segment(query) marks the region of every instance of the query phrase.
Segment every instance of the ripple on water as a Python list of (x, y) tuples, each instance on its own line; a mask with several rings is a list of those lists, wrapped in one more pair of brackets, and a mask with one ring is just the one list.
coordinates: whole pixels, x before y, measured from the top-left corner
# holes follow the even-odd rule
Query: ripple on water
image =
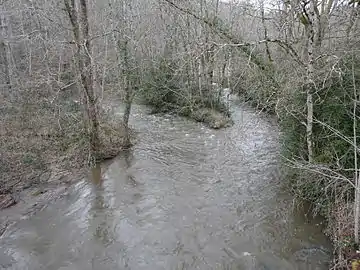
[(135, 106), (131, 124), (140, 132), (138, 143), (131, 152), (125, 152), (113, 161), (103, 173), (102, 186), (93, 186), (90, 181), (83, 181), (74, 186), (68, 196), (54, 202), (36, 215), (17, 224), (11, 233), (0, 239), (1, 249), (6, 255), (6, 269), (77, 269), (131, 269), (135, 270), (202, 269), (277, 269), (326, 269), (329, 245), (320, 229), (292, 211), (292, 200), (280, 188), (278, 173), (278, 155), (279, 151), (277, 127), (267, 119), (249, 109), (239, 107), (234, 114), (235, 125), (228, 129), (213, 131), (199, 124), (174, 116), (147, 116), (141, 106)]

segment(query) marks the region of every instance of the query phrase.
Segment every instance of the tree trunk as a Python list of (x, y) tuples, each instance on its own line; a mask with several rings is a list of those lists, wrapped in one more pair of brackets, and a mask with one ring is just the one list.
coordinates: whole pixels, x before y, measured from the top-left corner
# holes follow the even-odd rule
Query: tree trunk
[(122, 45), (122, 50), (124, 65), (123, 69), (125, 88), (125, 109), (124, 113), (123, 118), (125, 133), (125, 137), (124, 146), (126, 147), (130, 147), (131, 145), (129, 130), (129, 124), (128, 126), (131, 109), (131, 108), (133, 97), (131, 73), (130, 61), (129, 57), (128, 46), (128, 40), (126, 37)]
[[(259, 2), (260, 6), (261, 18), (263, 29), (264, 35), (264, 39), (267, 40), (268, 40), (268, 31), (266, 26), (265, 17), (265, 13), (264, 0), (260, 0)], [(265, 45), (265, 49), (267, 56), (268, 59), (271, 64), (273, 62), (270, 51), (269, 44), (266, 40)]]
[(356, 244), (359, 244), (359, 232), (360, 224), (359, 226), (360, 218), (360, 173), (357, 168), (355, 171), (355, 192), (354, 211), (354, 239)]
[(123, 146), (127, 148), (131, 147), (131, 142), (129, 126), (129, 120), (131, 112), (133, 98), (134, 98), (133, 84), (134, 80), (132, 74), (134, 71), (133, 66), (134, 66), (131, 62), (130, 48), (129, 43), (130, 39), (127, 33), (133, 31), (132, 27), (133, 22), (126, 15), (127, 9), (132, 15), (132, 8), (131, 3), (127, 3), (123, 2), (120, 7), (120, 11), (118, 15), (119, 27), (118, 34), (114, 35), (114, 39), (118, 62), (119, 76), (123, 82), (124, 86), (125, 94), (124, 102), (125, 100), (125, 108), (123, 116), (123, 123), (124, 133), (125, 137), (123, 142)]
[(307, 40), (307, 78), (306, 82), (307, 98), (307, 103), (306, 101), (307, 109), (307, 119), (306, 130), (307, 138), (308, 160), (310, 163), (313, 162), (313, 100), (314, 82), (313, 78), (314, 74), (314, 57), (313, 53), (314, 45), (314, 2), (310, 0), (310, 7), (309, 14), (307, 14), (308, 23), (306, 24)]
[(354, 212), (354, 235), (355, 243), (359, 245), (359, 236), (360, 202), (360, 181), (359, 183), (360, 172), (358, 172), (357, 155), (357, 119), (356, 115), (358, 99), (358, 95), (357, 90), (355, 76), (354, 58), (353, 56), (352, 63), (352, 73), (353, 93), (354, 97), (353, 114), (353, 133), (354, 155), (354, 160), (355, 182), (355, 189)]
[(92, 155), (97, 159), (100, 146), (99, 132), (99, 128), (98, 111), (93, 80), (93, 69), (91, 53), (91, 45), (89, 33), (89, 25), (87, 9), (87, 0), (80, 0), (80, 26), (82, 31), (83, 37), (83, 48), (82, 52), (83, 62), (83, 66), (81, 72), (81, 79), (82, 83), (85, 93), (85, 100), (86, 108), (88, 113), (89, 121), (89, 125), (90, 147)]
[(8, 54), (9, 49), (8, 48), (8, 44), (3, 40), (1, 40), (0, 43), (1, 58), (2, 58), (3, 67), (5, 75), (5, 85), (10, 91), (12, 83), (11, 82), (11, 76), (9, 59)]
[(355, 27), (357, 24), (359, 16), (359, 11), (360, 7), (359, 3), (354, 2), (354, 3), (351, 4), (351, 11), (349, 15), (349, 22), (345, 32), (346, 32), (346, 41), (349, 45), (350, 39), (350, 38), (352, 35), (354, 31), (353, 31)]
[(8, 23), (5, 16), (6, 15), (0, 14), (0, 26), (1, 30), (0, 35), (1, 35), (0, 44), (0, 50), (3, 66), (4, 71), (5, 75), (5, 84), (9, 90), (10, 90), (12, 86), (12, 83), (11, 78), (12, 80), (11, 64), (10, 66), (11, 61), (10, 48), (7, 39), (9, 35), (8, 32)]
[(27, 0), (28, 4), (30, 8), (31, 15), (35, 17), (35, 22), (37, 27), (40, 32), (42, 38), (41, 39), (43, 49), (44, 57), (44, 61), (42, 62), (45, 66), (47, 71), (47, 82), (46, 82), (51, 92), (53, 92), (52, 79), (51, 72), (49, 64), (50, 62), (48, 50), (47, 46), (45, 42), (47, 39), (47, 31), (46, 27), (44, 28), (41, 22), (41, 17), (38, 11), (34, 6), (33, 2), (29, 0)]
[(99, 126), (97, 102), (95, 94), (93, 79), (93, 69), (91, 53), (91, 46), (89, 32), (89, 26), (87, 8), (87, 0), (79, 0), (80, 15), (75, 8), (75, 0), (64, 0), (65, 5), (73, 30), (74, 37), (77, 48), (76, 59), (80, 75), (83, 95), (83, 103), (85, 104), (86, 120), (89, 138), (90, 150), (92, 158), (96, 160), (100, 149)]

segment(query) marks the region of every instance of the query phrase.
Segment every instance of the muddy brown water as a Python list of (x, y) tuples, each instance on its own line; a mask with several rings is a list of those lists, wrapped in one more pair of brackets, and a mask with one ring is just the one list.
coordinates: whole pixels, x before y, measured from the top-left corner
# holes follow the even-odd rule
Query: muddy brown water
[(0, 239), (0, 269), (61, 270), (112, 269), (152, 270), (193, 269), (265, 269), (269, 270), (316, 269), (327, 269), (331, 248), (327, 239), (321, 232), (320, 220), (306, 219), (301, 211), (294, 210), (292, 198), (282, 188), (282, 178), (279, 172), (279, 132), (276, 125), (266, 117), (244, 107), (236, 106), (234, 114), (235, 125), (227, 129), (216, 131), (207, 128), (201, 124), (173, 116), (160, 116), (148, 115), (145, 107), (135, 106), (131, 122), (134, 128), (139, 131), (137, 144), (131, 151), (124, 153), (110, 163), (93, 171), (93, 182), (89, 178), (79, 182), (64, 196), (50, 203), (45, 209), (30, 217), (26, 217), (8, 229)]

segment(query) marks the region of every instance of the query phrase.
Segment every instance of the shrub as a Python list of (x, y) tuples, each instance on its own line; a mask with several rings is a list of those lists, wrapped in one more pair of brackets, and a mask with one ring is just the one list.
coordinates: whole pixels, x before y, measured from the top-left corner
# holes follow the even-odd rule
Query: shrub
[(203, 122), (214, 128), (218, 128), (228, 126), (231, 122), (229, 108), (219, 98), (217, 92), (208, 87), (203, 89), (201, 93), (198, 88), (194, 86), (196, 83), (189, 84), (188, 75), (181, 73), (176, 63), (167, 61), (160, 59), (157, 64), (154, 64), (149, 70), (148, 74), (144, 76), (141, 86), (140, 95), (142, 101), (146, 104), (153, 106), (153, 113), (160, 113), (171, 112)]

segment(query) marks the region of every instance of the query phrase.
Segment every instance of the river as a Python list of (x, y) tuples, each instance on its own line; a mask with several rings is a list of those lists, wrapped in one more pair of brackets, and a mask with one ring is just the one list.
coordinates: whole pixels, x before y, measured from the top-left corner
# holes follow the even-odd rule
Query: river
[(283, 179), (279, 173), (279, 132), (276, 124), (267, 117), (241, 105), (237, 105), (233, 114), (234, 126), (223, 130), (210, 130), (202, 124), (171, 115), (157, 116), (148, 114), (143, 106), (134, 106), (131, 124), (139, 133), (137, 142), (132, 150), (124, 153), (100, 169), (94, 170), (92, 176), (77, 183), (63, 196), (49, 203), (46, 208), (31, 216), (25, 217), (7, 230), (0, 240), (0, 268), (5, 269), (53, 270), (122, 269), (142, 270), (213, 269), (265, 269), (269, 270), (316, 269), (328, 269), (327, 263), (330, 259), (331, 247), (326, 237), (322, 234), (318, 219), (307, 219), (302, 212), (297, 210), (291, 197), (282, 187)]

